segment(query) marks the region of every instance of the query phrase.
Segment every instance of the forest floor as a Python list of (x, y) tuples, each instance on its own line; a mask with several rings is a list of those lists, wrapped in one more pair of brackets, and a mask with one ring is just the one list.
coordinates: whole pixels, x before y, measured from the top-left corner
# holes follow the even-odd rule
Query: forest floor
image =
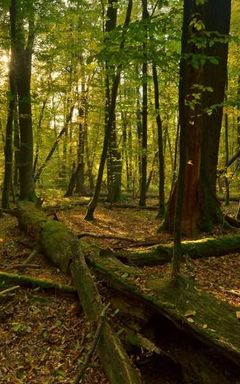
[[(76, 295), (59, 293), (20, 287), (6, 297), (0, 297), (0, 384), (48, 384), (73, 383), (79, 363), (83, 361), (91, 342), (94, 333), (84, 315)], [(87, 222), (83, 220), (86, 210), (85, 206), (75, 206), (71, 209), (57, 210), (55, 216), (76, 234), (86, 233), (112, 235), (126, 239), (116, 239), (106, 238), (102, 239), (87, 237), (88, 241), (95, 242), (104, 248), (118, 249), (136, 245), (133, 240), (142, 244), (167, 243), (172, 240), (170, 235), (161, 232), (157, 233), (159, 222), (156, 218), (156, 211), (142, 210), (131, 208), (116, 208), (110, 209), (101, 203), (96, 212), (96, 220), (92, 222)], [(16, 219), (4, 213), (0, 220), (0, 271), (15, 272), (40, 278), (46, 278), (56, 282), (71, 284), (70, 278), (62, 273), (40, 254), (36, 255), (24, 269), (19, 267), (30, 254), (34, 246), (18, 228)], [(240, 258), (238, 254), (185, 261), (181, 270), (192, 277), (202, 289), (239, 308), (240, 304)], [(144, 364), (144, 356), (135, 356), (149, 384), (181, 384), (178, 376), (166, 362), (157, 362), (157, 370), (153, 367), (149, 369), (149, 364)], [(104, 384), (108, 382), (101, 368), (98, 358), (95, 356), (82, 382), (84, 384)], [(146, 276), (157, 276), (162, 277), (170, 273), (170, 266), (167, 264), (162, 266), (148, 267), (143, 268)], [(213, 235), (225, 234), (225, 230), (217, 228)], [(228, 213), (233, 213), (237, 206), (233, 205), (228, 208)], [(64, 200), (69, 205), (73, 200)], [(101, 292), (101, 283), (97, 283)]]

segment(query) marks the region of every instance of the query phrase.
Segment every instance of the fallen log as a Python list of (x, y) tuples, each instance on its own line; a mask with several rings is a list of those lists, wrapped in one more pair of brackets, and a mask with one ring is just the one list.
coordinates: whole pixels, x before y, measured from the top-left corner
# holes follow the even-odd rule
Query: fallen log
[[(160, 281), (158, 277), (139, 284), (134, 276), (123, 277), (120, 267), (116, 269), (116, 265), (112, 266), (111, 260), (103, 260), (96, 256), (89, 258), (89, 262), (97, 274), (108, 283), (110, 287), (116, 291), (127, 304), (126, 308), (120, 306), (125, 316), (129, 316), (129, 307), (135, 316), (135, 323), (138, 316), (141, 326), (141, 333), (146, 332), (147, 337), (153, 337), (153, 341), (161, 350), (165, 350), (181, 365), (184, 378), (187, 383), (216, 384), (220, 382), (226, 384), (240, 384), (240, 331), (239, 322), (236, 316), (236, 308), (218, 300), (195, 287), (192, 281), (182, 278), (176, 283), (166, 280)], [(145, 326), (143, 311), (138, 309), (144, 306), (148, 316), (145, 320)]]
[[(100, 297), (84, 258), (85, 254), (95, 250), (96, 249), (82, 240), (78, 241), (77, 239), (62, 223), (48, 219), (44, 213), (40, 211), (30, 203), (24, 203), (19, 204), (18, 215), (19, 225), (26, 232), (38, 241), (45, 255), (53, 261), (62, 271), (71, 272), (74, 284), (76, 286), (81, 303), (85, 313), (91, 322), (96, 322), (102, 313), (103, 307)], [(139, 373), (132, 364), (123, 347), (118, 337), (112, 330), (108, 322), (105, 320), (98, 346), (99, 356), (104, 368), (106, 374), (109, 379), (111, 384), (141, 384), (141, 379)]]
[[(240, 384), (240, 331), (239, 322), (236, 316), (236, 308), (222, 302), (213, 297), (203, 293), (188, 280), (179, 278), (177, 285), (170, 281), (159, 281), (158, 277), (148, 280), (140, 270), (122, 263), (112, 257), (102, 256), (97, 247), (86, 243), (81, 240), (78, 247), (74, 247), (76, 252), (80, 251), (80, 257), (74, 258), (71, 251), (71, 245), (76, 243), (76, 239), (69, 241), (71, 237), (69, 231), (60, 227), (58, 222), (47, 223), (40, 214), (38, 226), (36, 218), (31, 220), (32, 210), (22, 208), (24, 220), (19, 219), (22, 226), (29, 233), (35, 229), (38, 233), (39, 242), (45, 246), (45, 252), (49, 257), (53, 254), (54, 244), (59, 238), (55, 231), (61, 230), (61, 236), (65, 238), (66, 247), (62, 249), (64, 261), (63, 267), (74, 268), (74, 280), (79, 294), (85, 301), (83, 305), (86, 311), (94, 311), (95, 320), (102, 308), (95, 299), (95, 288), (89, 288), (87, 281), (92, 285), (92, 281), (84, 261), (84, 256), (95, 272), (114, 290), (111, 296), (113, 302), (119, 306), (120, 301), (127, 303), (126, 310), (122, 305), (120, 312), (128, 325), (135, 328), (145, 337), (150, 340), (161, 350), (166, 350), (181, 367), (186, 383), (207, 384)], [(106, 366), (111, 365), (116, 351), (107, 359)], [(44, 236), (45, 229), (48, 233), (50, 227), (54, 237)], [(57, 246), (59, 256), (53, 260), (60, 261), (61, 253)], [(113, 383), (121, 381), (114, 381), (108, 372), (108, 376)], [(113, 340), (108, 335), (105, 340)], [(92, 309), (92, 301), (94, 309), (96, 305), (97, 311)], [(122, 381), (124, 384), (133, 381)], [(43, 239), (47, 239), (46, 244)]]
[[(215, 257), (222, 256), (236, 252), (238, 252), (240, 248), (240, 234), (236, 234), (232, 235), (220, 236), (216, 238), (207, 238), (191, 241), (183, 241), (182, 244), (183, 258), (191, 258), (195, 259), (204, 257), (215, 256)], [(163, 245), (159, 244), (153, 246), (141, 248), (131, 248), (114, 252), (110, 250), (102, 250), (100, 255), (105, 256), (114, 255), (121, 261), (128, 264), (138, 266), (143, 266), (160, 265), (171, 261), (173, 250), (173, 243)]]
[[(120, 340), (112, 330), (106, 318), (103, 326), (102, 333), (98, 343), (99, 355), (103, 365), (105, 372), (107, 372), (110, 382), (116, 384), (141, 383), (140, 376), (131, 364), (129, 359), (121, 344)], [(94, 283), (90, 272), (85, 261), (84, 252), (81, 244), (74, 242), (73, 245), (73, 251), (74, 257), (70, 267), (72, 276), (77, 288), (80, 301), (84, 311), (87, 315), (88, 319), (95, 323), (101, 315), (101, 314), (104, 309), (104, 305), (102, 304), (100, 296)]]
[(108, 305), (103, 308), (103, 309), (99, 317), (98, 325), (97, 326), (93, 341), (91, 348), (87, 354), (84, 364), (80, 363), (79, 370), (75, 379), (75, 380), (74, 384), (79, 384), (83, 377), (85, 373), (85, 372), (89, 365), (94, 354), (100, 339), (106, 316), (106, 312), (108, 307)]
[(65, 293), (76, 293), (76, 288), (73, 287), (68, 285), (57, 283), (47, 279), (41, 279), (24, 275), (17, 274), (0, 271), (0, 286), (3, 286), (13, 284), (17, 284), (21, 286), (29, 287), (34, 288), (49, 289)]

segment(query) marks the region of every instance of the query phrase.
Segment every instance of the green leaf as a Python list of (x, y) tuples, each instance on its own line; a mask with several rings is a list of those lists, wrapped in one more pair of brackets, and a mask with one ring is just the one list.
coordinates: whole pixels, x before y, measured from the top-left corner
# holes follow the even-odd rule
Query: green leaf
[(213, 56), (209, 56), (208, 59), (210, 63), (217, 65), (219, 64), (219, 59), (218, 58)]

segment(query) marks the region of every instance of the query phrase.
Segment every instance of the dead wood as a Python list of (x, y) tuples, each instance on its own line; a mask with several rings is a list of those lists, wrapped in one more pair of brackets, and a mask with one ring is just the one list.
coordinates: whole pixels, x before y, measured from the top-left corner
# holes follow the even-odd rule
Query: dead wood
[(40, 253), (41, 250), (39, 246), (36, 246), (32, 251), (28, 257), (23, 261), (22, 266), (22, 267), (27, 266), (38, 253)]
[(233, 227), (236, 228), (240, 228), (240, 220), (234, 218), (228, 215), (224, 215), (224, 218), (227, 222), (229, 224)]
[(37, 264), (23, 264), (17, 263), (19, 264), (15, 264), (7, 265), (9, 264), (4, 264), (3, 267), (9, 269), (37, 269), (41, 268), (41, 266)]
[[(121, 310), (121, 315), (130, 321), (134, 317), (133, 324), (140, 320), (138, 331), (153, 342), (158, 347), (162, 350), (167, 350), (175, 361), (182, 367), (186, 383), (209, 384), (221, 383), (226, 384), (240, 384), (240, 332), (239, 323), (235, 315), (236, 309), (202, 292), (187, 279), (180, 279), (176, 282), (168, 281), (159, 281), (159, 277), (148, 281), (141, 270), (123, 264), (112, 256), (100, 256), (99, 248), (83, 241), (78, 241), (61, 223), (47, 219), (42, 212), (36, 213), (32, 219), (32, 211), (23, 208), (19, 220), (20, 224), (29, 234), (38, 239), (48, 257), (53, 257), (54, 262), (63, 269), (71, 270), (83, 308), (90, 320), (96, 323), (104, 306), (101, 302), (90, 272), (85, 263), (85, 258), (98, 276), (106, 282), (114, 292), (111, 296), (115, 303), (117, 294), (128, 306), (128, 310)], [(122, 347), (112, 330), (107, 320), (103, 328), (103, 333), (98, 345), (98, 350), (111, 383), (130, 383), (140, 382), (135, 370), (131, 370), (131, 365), (125, 356), (121, 360), (122, 352)], [(223, 237), (220, 243), (214, 238), (193, 242), (184, 242), (184, 251), (192, 257), (200, 257), (205, 248), (205, 256), (209, 247), (212, 254), (221, 255), (223, 250), (239, 248), (240, 240), (240, 234), (232, 237)], [(159, 261), (160, 250), (169, 261), (171, 246), (154, 246), (155, 257)], [(125, 372), (129, 380), (119, 378), (119, 372)], [(146, 252), (151, 256), (152, 249), (143, 251), (146, 260)], [(221, 244), (221, 253), (217, 250)], [(128, 369), (133, 375), (128, 375)]]
[(240, 380), (240, 330), (238, 321), (235, 316), (236, 308), (230, 306), (199, 290), (192, 281), (184, 278), (179, 279), (176, 285), (173, 281), (154, 279), (140, 285), (135, 283), (136, 277), (130, 274), (126, 278), (120, 266), (116, 267), (108, 258), (103, 260), (95, 256), (88, 260), (95, 271), (101, 278), (108, 282), (108, 284), (127, 305), (119, 306), (120, 312), (127, 320), (125, 325), (129, 323), (129, 314), (134, 317), (134, 324), (139, 323), (140, 327), (134, 328), (139, 332), (152, 340), (157, 347), (168, 352), (172, 359), (181, 365), (187, 383), (216, 384), (220, 381), (225, 384), (233, 383), (239, 384)]
[[(238, 252), (240, 248), (240, 233), (238, 232), (232, 235), (228, 235), (216, 237), (206, 238), (190, 241), (183, 241), (182, 244), (183, 258), (191, 258), (195, 259), (200, 258), (213, 256), (217, 257), (222, 256), (236, 252)], [(158, 244), (153, 246), (121, 250), (114, 253), (112, 250), (105, 250), (101, 251), (104, 256), (113, 255), (113, 254), (125, 263), (137, 266), (147, 266), (164, 264), (171, 261), (173, 250), (173, 243), (167, 244)]]
[(138, 243), (141, 241), (133, 239), (128, 237), (120, 236), (109, 234), (101, 234), (84, 232), (76, 236), (80, 239), (84, 237), (90, 237), (102, 239), (111, 239), (123, 241), (128, 241), (134, 243)]
[(50, 280), (44, 279), (40, 279), (33, 277), (29, 276), (10, 273), (1, 271), (0, 274), (0, 284), (2, 285), (17, 284), (21, 286), (25, 286), (28, 287), (54, 290), (59, 292), (68, 293), (76, 293), (76, 289), (74, 287), (67, 285), (54, 282)]
[(93, 340), (92, 345), (89, 351), (86, 356), (84, 364), (79, 367), (79, 369), (78, 373), (74, 382), (74, 384), (79, 384), (85, 373), (85, 372), (89, 365), (98, 345), (100, 337), (101, 337), (104, 323), (106, 316), (106, 312), (109, 306), (109, 304), (103, 308), (103, 309), (99, 317), (99, 319), (96, 331)]
[[(116, 384), (141, 383), (140, 375), (131, 363), (117, 335), (112, 330), (108, 321), (105, 320), (102, 330), (102, 334), (97, 347), (100, 359), (103, 365), (105, 371), (111, 383)], [(74, 256), (71, 265), (71, 274), (76, 285), (80, 301), (84, 311), (90, 321), (96, 322), (104, 310), (104, 306), (101, 301), (101, 298), (85, 261), (85, 245), (79, 244), (75, 241), (72, 246)]]
[[(20, 227), (33, 238), (37, 239), (45, 255), (53, 261), (62, 271), (71, 272), (72, 277), (80, 299), (81, 305), (90, 321), (96, 323), (104, 307), (101, 301), (101, 299), (90, 272), (85, 261), (85, 255), (98, 250), (82, 240), (78, 241), (76, 237), (60, 222), (48, 219), (43, 211), (38, 210), (33, 204), (25, 202), (20, 204), (18, 210), (18, 218)], [(132, 364), (123, 347), (118, 337), (112, 330), (106, 319), (103, 326), (102, 335), (98, 344), (98, 352), (107, 376), (112, 384), (141, 384), (141, 379), (139, 373)]]
[(20, 288), (20, 287), (19, 285), (15, 285), (17, 286), (10, 287), (6, 289), (4, 289), (4, 290), (0, 292), (0, 296), (5, 296), (5, 295), (10, 293)]

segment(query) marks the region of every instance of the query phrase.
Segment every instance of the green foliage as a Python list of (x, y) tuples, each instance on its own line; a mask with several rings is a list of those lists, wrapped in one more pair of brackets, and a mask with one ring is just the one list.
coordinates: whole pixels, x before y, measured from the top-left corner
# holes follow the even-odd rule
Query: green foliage
[[(97, 173), (104, 132), (105, 85), (106, 61), (108, 62), (108, 73), (111, 77), (119, 64), (123, 68), (117, 101), (116, 120), (117, 141), (122, 158), (122, 184), (137, 193), (139, 176), (138, 157), (141, 152), (137, 130), (141, 101), (141, 89), (143, 81), (141, 66), (144, 59), (148, 60), (148, 74), (145, 78), (148, 84), (149, 92), (148, 110), (149, 128), (148, 146), (149, 174), (153, 163), (153, 177), (150, 189), (157, 191), (158, 173), (157, 162), (153, 162), (157, 147), (156, 116), (151, 68), (152, 62), (156, 64), (159, 78), (160, 98), (160, 110), (165, 138), (164, 146), (167, 181), (167, 189), (170, 189), (173, 169), (174, 150), (178, 113), (178, 90), (182, 16), (182, 0), (148, 0), (149, 19), (142, 20), (141, 0), (134, 2), (131, 22), (125, 33), (125, 42), (124, 49), (120, 49), (127, 3), (119, 0), (117, 7), (117, 27), (109, 33), (104, 33), (106, 18), (107, 1), (100, 2), (71, 0), (37, 0), (32, 3), (22, 0), (20, 4), (26, 33), (28, 26), (27, 20), (35, 13), (35, 41), (32, 71), (32, 113), (34, 133), (34, 154), (38, 153), (37, 169), (41, 165), (62, 128), (71, 104), (74, 104), (73, 118), (42, 176), (38, 185), (39, 189), (66, 188), (71, 172), (73, 162), (78, 163), (79, 122), (83, 122), (87, 133), (85, 141), (85, 175), (87, 190), (90, 184), (88, 175), (92, 173), (94, 179)], [(240, 101), (237, 87), (239, 72), (239, 35), (240, 7), (238, 2), (233, 0), (232, 35), (231, 39), (214, 31), (207, 31), (202, 21), (195, 14), (189, 27), (191, 31), (188, 42), (196, 47), (196, 52), (184, 54), (183, 59), (197, 71), (207, 64), (219, 65), (219, 57), (213, 55), (209, 56), (204, 51), (218, 44), (230, 43), (228, 99), (224, 106), (230, 117), (230, 155), (237, 145), (236, 119), (239, 114)], [(0, 65), (0, 107), (1, 139), (0, 176), (3, 170), (3, 151), (8, 102), (10, 97), (8, 89), (9, 20), (8, 9), (10, 0), (3, 0), (0, 4), (0, 54), (2, 58)], [(201, 100), (201, 95), (213, 92), (208, 85), (202, 86), (196, 85), (192, 92), (193, 98), (188, 104), (193, 110)], [(201, 7), (205, 6), (206, 0), (196, 0), (196, 6)], [(78, 117), (79, 106), (86, 110), (84, 117)], [(224, 146), (221, 142), (220, 162), (224, 160)], [(211, 114), (214, 109), (220, 107), (215, 105), (204, 112)], [(146, 48), (142, 50), (143, 42), (147, 43)]]

